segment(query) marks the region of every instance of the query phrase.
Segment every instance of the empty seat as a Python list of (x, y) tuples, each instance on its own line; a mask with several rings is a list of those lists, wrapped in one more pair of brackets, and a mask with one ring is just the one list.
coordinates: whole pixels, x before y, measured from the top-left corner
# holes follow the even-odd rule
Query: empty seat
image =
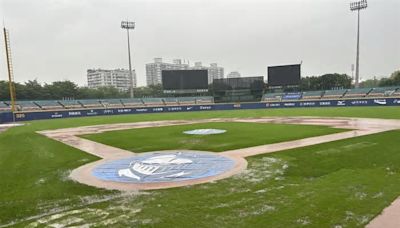
[(164, 98), (164, 103), (167, 105), (178, 105), (178, 101), (177, 98), (173, 97), (168, 97)]
[(367, 96), (367, 94), (373, 89), (369, 88), (358, 88), (356, 89), (351, 89), (347, 90), (347, 91), (344, 96), (344, 97), (348, 98), (353, 97), (363, 97)]
[(100, 101), (103, 106), (107, 108), (110, 107), (122, 107), (124, 106), (121, 101), (120, 99), (105, 99), (107, 100), (102, 100)]
[(377, 87), (379, 88), (374, 88), (368, 93), (368, 97), (380, 97), (389, 96), (395, 92), (397, 88), (395, 87)]
[(196, 97), (195, 100), (196, 102), (194, 103), (199, 104), (210, 104), (214, 103), (214, 101), (213, 97), (209, 96), (205, 96), (203, 97)]
[(160, 106), (164, 105), (163, 99), (161, 98), (142, 98), (142, 100), (146, 106)]
[(262, 101), (281, 101), (282, 97), (285, 94), (283, 93), (266, 93), (268, 94), (264, 94), (262, 98)]
[(320, 99), (321, 99), (322, 95), (323, 95), (324, 91), (305, 91), (307, 92), (303, 92), (303, 94), (302, 98), (305, 100)]
[(62, 109), (64, 108), (58, 101), (54, 100), (41, 100), (37, 101), (33, 101), (42, 109), (45, 110)]
[(2, 101), (0, 101), (0, 112), (9, 111), (11, 110), (10, 106), (4, 102)]
[(78, 108), (82, 108), (83, 106), (76, 100), (63, 100), (58, 102), (61, 103), (65, 108), (69, 109)]
[(326, 90), (323, 96), (323, 98), (339, 98), (344, 97), (342, 96), (346, 93), (347, 89), (342, 89), (340, 90)]
[(196, 97), (178, 97), (177, 100), (180, 105), (188, 105), (195, 104), (196, 102)]
[(103, 106), (100, 102), (99, 100), (93, 99), (89, 99), (87, 100), (81, 100), (77, 101), (84, 107), (89, 108), (96, 108), (103, 107)]
[(122, 104), (127, 107), (137, 107), (144, 106), (143, 101), (139, 98), (129, 98), (125, 99), (121, 99)]
[(20, 111), (26, 111), (35, 110), (39, 110), (42, 108), (38, 106), (38, 105), (31, 101), (16, 101), (16, 109)]
[(400, 95), (400, 88), (398, 88), (394, 91), (392, 91), (394, 92), (389, 95), (392, 96), (399, 97)]

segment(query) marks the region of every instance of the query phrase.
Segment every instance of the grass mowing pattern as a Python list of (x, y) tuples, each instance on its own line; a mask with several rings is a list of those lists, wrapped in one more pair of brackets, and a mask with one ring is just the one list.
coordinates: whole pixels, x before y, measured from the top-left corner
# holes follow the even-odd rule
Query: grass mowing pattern
[[(300, 224), (316, 227), (320, 224), (327, 224), (328, 228), (340, 223), (344, 227), (360, 227), (385, 207), (400, 194), (399, 167), (400, 132), (396, 131), (378, 134), (289, 151), (293, 156), (283, 156), (287, 152), (249, 158), (249, 170), (246, 175), (220, 181), (214, 183), (182, 188), (146, 192), (138, 196), (127, 196), (115, 191), (108, 191), (85, 186), (66, 179), (69, 171), (98, 158), (37, 134), (33, 131), (100, 124), (172, 119), (187, 119), (229, 117), (298, 116), (333, 116), (383, 118), (400, 119), (400, 107), (342, 107), (340, 108), (309, 108), (196, 112), (190, 113), (173, 113), (77, 118), (36, 121), (22, 127), (16, 127), (0, 134), (0, 226), (11, 223), (23, 228), (34, 220), (46, 224), (91, 223), (106, 227), (115, 222), (120, 226), (129, 225), (151, 226), (154, 222), (161, 227), (177, 224), (188, 226), (231, 226), (235, 222), (240, 226), (257, 226), (296, 227)], [(285, 162), (291, 162), (284, 174), (287, 185), (283, 189), (278, 181), (282, 176), (272, 177), (268, 175), (279, 170), (279, 166), (284, 167)], [(319, 150), (329, 150), (332, 157), (327, 160), (312, 161), (312, 153)], [(267, 212), (271, 209), (269, 200), (276, 203), (280, 198), (284, 206), (274, 216)], [(373, 149), (345, 147), (362, 142), (376, 143)], [(359, 155), (351, 157), (333, 151), (342, 147), (348, 148), (344, 153)], [(260, 196), (255, 193), (264, 193), (268, 187), (273, 193)], [(280, 159), (275, 163), (267, 163), (270, 157)], [(261, 181), (256, 182), (246, 181), (247, 177), (256, 180), (261, 176)], [(303, 157), (295, 157), (300, 151)], [(243, 218), (247, 210), (249, 215)]]
[[(114, 131), (96, 134), (85, 135), (81, 137), (112, 146), (135, 152), (140, 152), (164, 150), (179, 149), (186, 149), (217, 152), (254, 146), (281, 142), (310, 137), (346, 131), (341, 129), (335, 129), (323, 126), (300, 125), (282, 124), (250, 123), (225, 122), (220, 122), (216, 123), (207, 123), (171, 126)], [(226, 133), (213, 135), (187, 135), (182, 132), (197, 129), (207, 129), (209, 128), (228, 130)]]

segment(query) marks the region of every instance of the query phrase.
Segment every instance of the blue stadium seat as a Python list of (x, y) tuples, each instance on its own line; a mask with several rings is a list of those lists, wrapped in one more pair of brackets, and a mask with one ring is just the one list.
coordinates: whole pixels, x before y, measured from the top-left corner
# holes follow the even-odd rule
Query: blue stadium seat
[(307, 92), (303, 92), (303, 94), (302, 99), (305, 100), (321, 99), (322, 95), (323, 95), (324, 91), (305, 91)]
[(124, 99), (121, 99), (122, 104), (127, 107), (136, 107), (143, 106), (144, 104), (142, 100), (143, 99), (137, 98), (128, 98)]
[(285, 93), (266, 93), (268, 94), (264, 94), (262, 98), (262, 101), (281, 101), (284, 94)]
[(142, 100), (146, 106), (163, 106), (165, 104), (163, 100), (163, 98), (142, 98)]
[(374, 88), (368, 93), (368, 97), (382, 97), (389, 96), (395, 92), (397, 88), (395, 87), (376, 87), (378, 88)]
[(351, 89), (347, 90), (347, 91), (344, 96), (346, 98), (365, 97), (367, 96), (369, 92), (371, 92), (372, 89), (370, 88), (358, 88), (356, 89)]
[(196, 97), (178, 97), (177, 100), (180, 105), (189, 105), (196, 104)]
[(10, 111), (11, 109), (9, 106), (9, 105), (2, 101), (0, 101), (0, 112)]
[(62, 100), (58, 102), (60, 103), (65, 107), (63, 108), (69, 109), (80, 108), (84, 107), (77, 101), (79, 100)]
[(46, 110), (63, 109), (65, 108), (57, 101), (55, 100), (40, 100), (38, 101), (34, 101), (35, 105), (36, 103), (38, 107), (39, 105), (41, 109)]
[(107, 99), (103, 100), (100, 100), (100, 103), (106, 108), (110, 108), (108, 107), (112, 108), (119, 107), (124, 107), (123, 102), (122, 104), (121, 99)]
[(167, 98), (163, 98), (165, 105), (178, 105), (178, 99), (174, 97), (165, 97)]
[(326, 90), (324, 93), (323, 98), (342, 98), (347, 91), (347, 89), (342, 89), (340, 90)]
[(212, 96), (203, 96), (201, 97), (196, 97), (195, 99), (195, 103), (198, 104), (210, 104), (214, 103), (214, 100)]
[(394, 92), (390, 94), (390, 96), (399, 97), (400, 97), (400, 87), (398, 88), (394, 91), (392, 91)]
[(104, 106), (100, 103), (100, 101), (96, 99), (88, 99), (86, 100), (78, 100), (78, 101), (83, 107), (90, 108), (100, 108)]

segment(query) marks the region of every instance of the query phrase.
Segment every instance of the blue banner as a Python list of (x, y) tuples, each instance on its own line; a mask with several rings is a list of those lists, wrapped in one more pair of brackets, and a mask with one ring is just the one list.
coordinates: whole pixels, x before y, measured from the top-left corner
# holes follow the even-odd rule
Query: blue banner
[[(357, 99), (335, 100), (290, 101), (272, 102), (245, 103), (231, 104), (190, 105), (180, 106), (141, 107), (133, 108), (86, 109), (72, 110), (48, 111), (20, 112), (15, 112), (15, 117), (16, 121), (24, 121), (46, 119), (68, 118), (75, 117), (98, 116), (110, 115), (129, 114), (151, 113), (172, 112), (208, 111), (211, 110), (224, 110), (247, 109), (259, 109), (282, 108), (309, 107), (342, 107), (365, 106), (392, 106), (396, 105), (400, 106), (400, 98), (381, 98), (377, 99)], [(0, 123), (13, 122), (12, 113), (8, 112), (0, 113)]]

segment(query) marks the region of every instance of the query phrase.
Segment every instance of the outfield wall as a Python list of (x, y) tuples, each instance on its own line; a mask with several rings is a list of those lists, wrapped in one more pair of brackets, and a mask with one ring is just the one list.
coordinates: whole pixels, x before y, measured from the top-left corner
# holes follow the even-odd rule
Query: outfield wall
[[(171, 106), (149, 107), (121, 108), (84, 109), (65, 110), (53, 111), (18, 112), (15, 113), (15, 121), (25, 121), (45, 119), (51, 119), (75, 117), (98, 116), (110, 115), (127, 114), (155, 113), (168, 112), (183, 112), (198, 111), (221, 110), (257, 109), (287, 108), (304, 107), (342, 107), (365, 106), (400, 106), (400, 98), (381, 98), (377, 99), (357, 99), (335, 100), (324, 100), (302, 101), (266, 102), (231, 104), (220, 104), (198, 105)], [(6, 112), (4, 113), (0, 113), (0, 123), (12, 122), (13, 120), (12, 112)]]

